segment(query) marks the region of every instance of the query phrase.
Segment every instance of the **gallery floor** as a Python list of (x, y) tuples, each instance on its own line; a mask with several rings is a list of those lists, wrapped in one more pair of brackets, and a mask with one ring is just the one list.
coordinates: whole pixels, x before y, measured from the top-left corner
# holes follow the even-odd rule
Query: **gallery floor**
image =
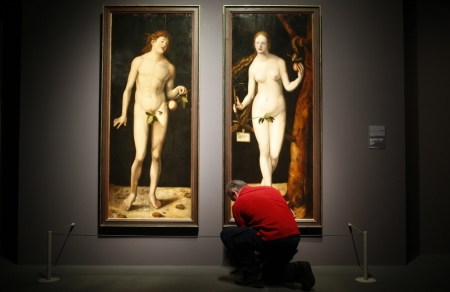
[[(110, 292), (115, 291), (159, 291), (163, 292), (182, 291), (259, 291), (278, 292), (301, 291), (300, 284), (287, 284), (280, 286), (268, 286), (261, 288), (235, 286), (234, 280), (237, 276), (230, 273), (233, 268), (222, 266), (88, 266), (70, 266), (58, 265), (52, 268), (51, 276), (60, 280), (53, 282), (41, 282), (40, 279), (46, 279), (45, 266), (33, 265), (17, 265), (0, 257), (0, 291), (106, 291)], [(450, 287), (449, 265), (450, 255), (422, 255), (417, 258), (407, 265), (393, 266), (369, 266), (368, 271), (376, 281), (372, 283), (362, 283), (355, 280), (363, 276), (363, 270), (358, 266), (312, 266), (316, 281), (316, 285), (311, 291), (331, 292), (336, 291), (354, 292), (361, 291), (449, 291)]]

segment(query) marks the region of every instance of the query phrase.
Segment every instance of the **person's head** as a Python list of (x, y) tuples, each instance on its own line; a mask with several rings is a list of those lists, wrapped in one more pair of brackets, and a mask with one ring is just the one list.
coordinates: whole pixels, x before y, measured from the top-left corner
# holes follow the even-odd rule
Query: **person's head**
[(227, 195), (229, 196), (232, 201), (236, 201), (236, 200), (239, 196), (239, 194), (242, 188), (248, 184), (243, 181), (239, 180), (231, 180), (227, 185), (225, 190)]
[(257, 52), (264, 52), (269, 50), (270, 46), (270, 38), (267, 32), (265, 31), (260, 31), (256, 33), (253, 38), (253, 43), (254, 47)]
[(146, 43), (145, 47), (143, 49), (143, 53), (146, 53), (151, 51), (153, 47), (154, 44), (160, 42), (163, 47), (163, 51), (167, 50), (170, 40), (170, 36), (168, 32), (166, 31), (157, 31), (151, 34), (147, 34)]

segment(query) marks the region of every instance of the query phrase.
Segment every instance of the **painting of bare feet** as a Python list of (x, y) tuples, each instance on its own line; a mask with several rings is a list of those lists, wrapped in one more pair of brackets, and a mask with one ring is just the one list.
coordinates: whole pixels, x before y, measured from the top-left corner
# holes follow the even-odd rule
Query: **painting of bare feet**
[(190, 220), (192, 216), (192, 201), (190, 188), (176, 187), (165, 187), (157, 188), (157, 196), (161, 202), (161, 206), (159, 208), (155, 208), (152, 204), (149, 204), (148, 199), (149, 187), (138, 187), (136, 197), (129, 208), (124, 208), (123, 204), (130, 194), (130, 187), (110, 185), (109, 212), (108, 217), (110, 218), (125, 219), (123, 218), (136, 219), (156, 218), (175, 221), (184, 220)]
[[(322, 210), (321, 203), (321, 123), (321, 15), (320, 6), (289, 6), (225, 5), (224, 10), (224, 41), (225, 45), (224, 80), (224, 162), (224, 185), (233, 179), (242, 180), (250, 184), (278, 187), (285, 186), (281, 192), (287, 203), (296, 215), (296, 221), (300, 227), (321, 227)], [(224, 192), (224, 226), (234, 226), (231, 210), (231, 201)]]
[(100, 227), (196, 227), (198, 223), (197, 163), (198, 159), (198, 38), (199, 6), (104, 6), (103, 17), (103, 48), (101, 114)]

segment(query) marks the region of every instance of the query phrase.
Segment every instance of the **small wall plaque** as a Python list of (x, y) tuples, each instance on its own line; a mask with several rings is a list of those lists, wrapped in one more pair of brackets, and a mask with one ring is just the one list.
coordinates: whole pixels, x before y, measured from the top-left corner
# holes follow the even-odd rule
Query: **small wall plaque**
[(369, 149), (386, 149), (386, 135), (385, 126), (383, 125), (372, 125), (370, 126), (369, 127)]

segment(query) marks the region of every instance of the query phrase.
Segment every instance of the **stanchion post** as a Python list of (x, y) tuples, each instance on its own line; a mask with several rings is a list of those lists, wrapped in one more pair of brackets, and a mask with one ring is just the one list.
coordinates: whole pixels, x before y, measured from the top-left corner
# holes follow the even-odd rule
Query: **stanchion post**
[(368, 250), (367, 246), (368, 244), (367, 235), (367, 231), (363, 231), (363, 244), (364, 252), (363, 250), (364, 256), (364, 266), (363, 268), (364, 272), (364, 276), (365, 277), (361, 278), (362, 277), (356, 278), (356, 281), (364, 283), (371, 283), (376, 282), (376, 280), (368, 277)]
[(48, 281), (51, 280), (51, 264), (52, 246), (52, 231), (48, 231), (48, 235), (47, 239), (48, 241), (47, 248), (48, 246), (47, 253), (47, 279)]
[(367, 247), (367, 231), (364, 231), (363, 235), (364, 243), (364, 280), (366, 280), (367, 282), (368, 276), (368, 268)]
[(59, 281), (59, 278), (53, 277), (51, 277), (51, 271), (52, 259), (51, 261), (52, 255), (52, 231), (48, 231), (47, 238), (47, 277), (38, 280), (39, 282), (46, 283), (52, 282)]

